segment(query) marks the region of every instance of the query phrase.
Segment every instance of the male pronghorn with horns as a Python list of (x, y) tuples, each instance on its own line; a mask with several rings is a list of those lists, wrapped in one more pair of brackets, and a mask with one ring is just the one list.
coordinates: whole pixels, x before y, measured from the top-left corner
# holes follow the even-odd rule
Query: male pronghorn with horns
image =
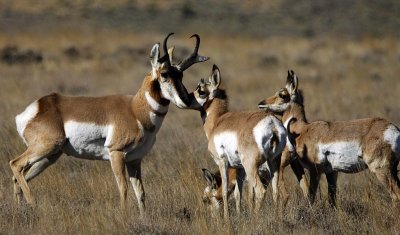
[(369, 118), (356, 120), (329, 122), (323, 121), (307, 122), (305, 114), (302, 92), (298, 90), (298, 79), (293, 71), (289, 71), (287, 77), (286, 86), (278, 91), (275, 95), (264, 100), (259, 103), (259, 108), (274, 112), (278, 114), (282, 115), (282, 119), (288, 132), (288, 148), (294, 150), (302, 164), (304, 166), (310, 170), (310, 184), (311, 202), (315, 199), (316, 190), (317, 190), (321, 173), (325, 173), (328, 183), (329, 202), (333, 205), (335, 205), (337, 178), (338, 172), (353, 173), (359, 172), (367, 168), (376, 175), (379, 181), (386, 186), (391, 196), (393, 201), (400, 201), (400, 183), (397, 173), (397, 167), (400, 160), (400, 132), (398, 127), (384, 119), (380, 118)]
[(190, 101), (188, 93), (182, 82), (183, 72), (193, 64), (208, 60), (208, 57), (198, 55), (200, 40), (198, 35), (192, 35), (196, 40), (196, 45), (192, 54), (178, 64), (171, 64), (172, 53), (167, 52), (167, 41), (172, 32), (163, 41), (164, 56), (160, 58), (160, 44), (155, 44), (151, 51), (151, 60), (152, 70), (144, 79), (143, 83), (136, 95), (115, 95), (100, 97), (70, 97), (54, 93), (43, 97), (33, 102), (20, 114), (16, 118), (17, 129), (27, 146), (27, 150), (20, 156), (10, 161), (10, 165), (13, 173), (14, 189), (15, 196), (18, 201), (21, 195), (21, 189), (28, 203), (32, 204), (34, 200), (27, 182), (36, 176), (57, 160), (62, 153), (76, 157), (92, 160), (107, 160), (111, 162), (111, 167), (118, 185), (121, 201), (121, 206), (124, 207), (127, 194), (127, 180), (124, 172), (126, 166), (130, 180), (136, 195), (141, 215), (143, 215), (145, 207), (145, 196), (141, 176), (141, 160), (150, 150), (155, 142), (157, 133), (168, 110), (169, 103), (172, 102), (180, 108), (186, 108), (190, 106)]

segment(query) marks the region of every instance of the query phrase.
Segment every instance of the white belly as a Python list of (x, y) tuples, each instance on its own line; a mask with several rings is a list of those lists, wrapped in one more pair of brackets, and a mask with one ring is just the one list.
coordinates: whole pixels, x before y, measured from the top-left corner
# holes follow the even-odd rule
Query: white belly
[(109, 126), (100, 126), (95, 124), (89, 123), (81, 123), (73, 121), (69, 121), (64, 124), (64, 127), (67, 141), (63, 148), (63, 152), (67, 154), (75, 157), (88, 159), (109, 160), (110, 158), (108, 149), (105, 145), (109, 131)]
[(324, 165), (327, 171), (340, 171), (349, 173), (358, 172), (364, 170), (367, 166), (362, 157), (362, 149), (360, 144), (356, 141), (340, 141), (342, 142), (323, 143), (325, 144), (319, 143), (317, 149), (318, 153), (318, 157), (322, 165)]
[(217, 152), (218, 156), (223, 156), (227, 157), (230, 166), (235, 167), (240, 167), (242, 166), (240, 156), (238, 149), (238, 141), (237, 134), (234, 132), (230, 132), (226, 131), (228, 132), (223, 132), (218, 134), (214, 136), (214, 145)]
[[(96, 160), (110, 160), (110, 155), (108, 147), (113, 134), (113, 126), (101, 126), (89, 123), (80, 123), (72, 121), (67, 121), (64, 126), (67, 141), (63, 148), (63, 152), (69, 155), (80, 158)], [(150, 132), (144, 131), (142, 141), (133, 144), (126, 147), (123, 151), (125, 155), (125, 161), (128, 162), (134, 160), (143, 158), (151, 149), (155, 142), (156, 138), (155, 132)], [(144, 129), (140, 128), (142, 132)], [(140, 122), (139, 125), (141, 127)]]

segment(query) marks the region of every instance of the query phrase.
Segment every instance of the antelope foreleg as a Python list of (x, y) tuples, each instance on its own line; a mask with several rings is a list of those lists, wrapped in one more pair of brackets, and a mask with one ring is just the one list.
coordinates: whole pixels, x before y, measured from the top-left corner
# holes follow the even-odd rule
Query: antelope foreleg
[(322, 174), (316, 171), (318, 170), (314, 169), (310, 169), (310, 204), (313, 204), (315, 200), (316, 195), (319, 183), (321, 175)]
[(245, 173), (243, 169), (237, 169), (236, 182), (236, 184), (234, 193), (236, 204), (236, 209), (238, 214), (242, 213), (241, 212), (241, 202), (242, 196), (243, 184), (245, 176)]
[(311, 189), (308, 181), (303, 167), (298, 159), (296, 159), (290, 163), (292, 169), (298, 181), (303, 193), (304, 198), (305, 198), (311, 203), (310, 195), (310, 191)]
[(333, 173), (326, 174), (327, 182), (328, 182), (328, 186), (329, 204), (332, 206), (336, 208), (336, 197), (337, 183), (337, 179), (338, 173), (336, 172), (331, 172)]

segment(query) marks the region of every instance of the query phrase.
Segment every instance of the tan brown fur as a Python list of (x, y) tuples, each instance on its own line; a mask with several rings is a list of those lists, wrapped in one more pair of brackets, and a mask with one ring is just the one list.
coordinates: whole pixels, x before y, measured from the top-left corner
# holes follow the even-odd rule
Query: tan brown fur
[[(317, 188), (321, 173), (325, 173), (328, 181), (329, 201), (332, 205), (335, 205), (337, 172), (342, 171), (348, 173), (353, 173), (361, 171), (367, 167), (371, 172), (375, 173), (381, 183), (386, 186), (391, 195), (393, 201), (400, 201), (400, 182), (397, 175), (397, 168), (400, 158), (400, 154), (398, 151), (398, 144), (400, 144), (399, 129), (385, 119), (379, 118), (369, 118), (346, 121), (327, 122), (323, 121), (307, 122), (304, 110), (304, 106), (301, 93), (297, 89), (297, 78), (293, 72), (289, 72), (288, 79), (286, 86), (274, 95), (260, 102), (259, 107), (282, 114), (282, 120), (287, 126), (289, 136), (294, 142), (295, 152), (304, 167), (310, 169), (310, 185), (311, 201), (314, 201)], [(326, 163), (321, 161), (317, 154), (319, 144), (343, 142), (359, 142), (361, 156), (362, 160), (359, 167), (340, 170), (331, 169)], [(393, 143), (389, 143), (384, 136), (386, 132), (389, 128), (393, 128)], [(278, 107), (287, 107), (283, 111)]]
[[(202, 198), (203, 198), (203, 202), (207, 203), (211, 203), (211, 198), (215, 198), (219, 203), (221, 203), (223, 199), (222, 184), (221, 174), (219, 170), (216, 171), (210, 174), (213, 178), (213, 180), (209, 182), (208, 183), (212, 190), (205, 190), (205, 191)], [(236, 168), (233, 168), (229, 167), (228, 170), (228, 198), (234, 190), (237, 183), (237, 177), (238, 173)], [(204, 172), (207, 169), (203, 169)]]
[[(285, 168), (290, 165), (296, 176), (297, 177), (305, 199), (309, 199), (309, 185), (308, 181), (305, 176), (303, 168), (298, 160), (291, 159), (290, 154), (286, 147), (281, 156), (281, 161), (279, 169), (279, 179), (283, 179), (283, 173)], [(218, 170), (211, 174), (217, 179), (215, 185), (209, 185), (206, 187), (211, 187), (213, 189), (212, 193), (206, 188), (203, 195), (203, 201), (208, 204), (212, 201), (212, 198), (214, 198), (220, 203), (222, 203), (223, 195), (222, 188), (221, 175)], [(228, 170), (228, 199), (236, 189), (238, 182), (237, 176), (238, 172), (238, 169), (229, 167)], [(279, 197), (283, 206), (286, 206), (289, 196), (289, 195), (284, 185), (284, 180), (279, 180)], [(271, 179), (270, 171), (259, 171), (260, 178), (264, 186), (268, 185)], [(245, 174), (238, 180), (244, 181)], [(234, 198), (238, 201), (240, 199)]]
[[(183, 60), (182, 64), (172, 65), (169, 59), (173, 56), (166, 52), (166, 43), (170, 34), (164, 39), (164, 57), (160, 58), (159, 44), (154, 45), (151, 54), (152, 71), (145, 77), (142, 85), (136, 95), (115, 95), (99, 97), (71, 97), (53, 93), (43, 97), (33, 103), (21, 114), (16, 119), (18, 130), (28, 146), (27, 150), (20, 156), (10, 161), (10, 165), (13, 172), (14, 193), (18, 203), (22, 192), (28, 203), (32, 204), (34, 201), (32, 193), (27, 182), (39, 174), (58, 159), (63, 152), (81, 158), (110, 160), (112, 169), (119, 189), (122, 207), (124, 208), (127, 192), (126, 168), (139, 205), (140, 215), (144, 214), (144, 200), (145, 196), (141, 176), (141, 160), (154, 144), (156, 134), (168, 110), (168, 106), (171, 101), (181, 108), (187, 108), (189, 100), (188, 94), (182, 82), (183, 71), (195, 63), (205, 61), (209, 57), (202, 57), (197, 54), (200, 40), (196, 34), (196, 47), (190, 58)], [(66, 127), (70, 122), (73, 127)], [(70, 137), (66, 136), (68, 129)]]
[[(218, 68), (214, 65), (212, 74), (209, 79), (209, 84), (202, 80), (197, 88), (192, 94), (197, 103), (193, 108), (201, 111), (204, 124), (204, 128), (208, 141), (208, 149), (212, 157), (219, 167), (222, 177), (222, 196), (224, 207), (224, 217), (229, 218), (227, 205), (228, 193), (230, 185), (229, 180), (229, 168), (244, 168), (249, 182), (248, 187), (249, 201), (251, 208), (257, 211), (260, 207), (264, 197), (266, 190), (258, 174), (260, 165), (267, 161), (272, 175), (275, 175), (273, 184), (274, 198), (276, 201), (278, 196), (277, 187), (278, 168), (280, 159), (279, 155), (282, 151), (286, 140), (286, 133), (280, 121), (271, 113), (257, 111), (241, 112), (229, 112), (228, 105), (228, 98), (223, 90), (219, 88), (220, 82), (220, 73)], [(267, 142), (271, 149), (264, 149), (261, 151), (258, 141), (261, 141), (255, 133), (255, 128), (262, 124), (263, 130), (262, 136), (270, 134), (270, 138)], [(233, 142), (226, 140), (218, 146), (217, 142), (221, 135), (235, 135)], [(240, 198), (241, 187), (240, 185), (238, 197), (240, 206)], [(255, 197), (255, 204), (251, 201), (253, 197), (253, 192)], [(240, 207), (237, 203), (237, 208), (240, 213)], [(268, 124), (261, 123), (268, 120)], [(265, 124), (269, 127), (264, 128)], [(273, 137), (278, 134), (277, 138)]]

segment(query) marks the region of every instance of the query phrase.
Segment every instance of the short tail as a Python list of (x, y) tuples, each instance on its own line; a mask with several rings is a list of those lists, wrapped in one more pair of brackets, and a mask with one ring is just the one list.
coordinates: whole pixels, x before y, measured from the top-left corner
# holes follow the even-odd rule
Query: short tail
[(286, 132), (284, 128), (280, 123), (276, 123), (275, 127), (272, 132), (272, 135), (269, 142), (270, 142), (270, 146), (269, 151), (271, 155), (275, 157), (281, 154), (285, 147), (286, 143)]
[(398, 187), (400, 187), (400, 180), (398, 176), (399, 171), (398, 169), (398, 165), (400, 161), (400, 130), (396, 125), (392, 124), (391, 128), (393, 133), (390, 134), (392, 134), (389, 139), (389, 142), (392, 148), (392, 155), (393, 153), (394, 162), (392, 163), (391, 172), (392, 176), (395, 180)]

